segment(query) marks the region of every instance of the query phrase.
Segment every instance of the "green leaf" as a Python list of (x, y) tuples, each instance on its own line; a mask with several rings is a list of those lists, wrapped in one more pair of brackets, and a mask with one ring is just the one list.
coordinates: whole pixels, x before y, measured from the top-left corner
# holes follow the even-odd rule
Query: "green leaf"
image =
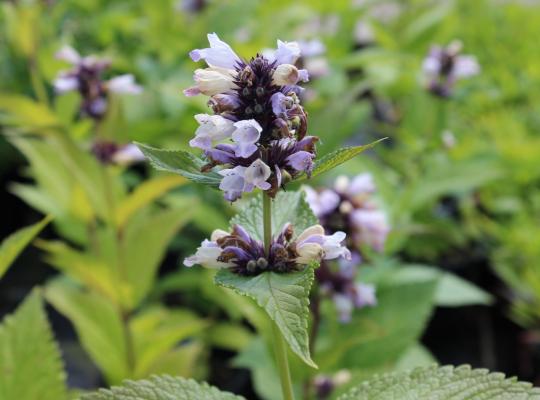
[(246, 400), (242, 397), (226, 392), (219, 391), (218, 389), (205, 383), (200, 384), (193, 380), (164, 375), (160, 376), (154, 376), (147, 380), (133, 381), (125, 381), (123, 386), (110, 389), (101, 389), (99, 392), (82, 396), (81, 400), (185, 400)]
[[(289, 222), (293, 225), (295, 236), (299, 235), (305, 229), (311, 226), (320, 223), (313, 213), (310, 207), (305, 200), (305, 193), (302, 191), (294, 192), (280, 192), (272, 202), (272, 233), (275, 234), (281, 231), (285, 223)], [(231, 219), (231, 225), (238, 224), (242, 226), (258, 240), (263, 241), (263, 235), (262, 192), (249, 202), (249, 203), (241, 212)]]
[(0, 245), (0, 278), (4, 275), (8, 268), (20, 253), (39, 232), (50, 222), (52, 218), (48, 216), (36, 224), (21, 229), (4, 239)]
[(318, 368), (311, 358), (309, 348), (308, 326), (309, 312), (309, 293), (314, 277), (313, 268), (306, 267), (303, 271), (283, 274), (268, 272), (252, 277), (244, 277), (223, 269), (216, 274), (215, 281), (218, 285), (229, 288), (242, 295), (252, 298), (265, 310), (272, 320), (276, 323), (292, 351), (311, 367)]
[(0, 109), (4, 114), (0, 113), (0, 121), (7, 125), (22, 127), (27, 130), (36, 133), (46, 133), (48, 129), (61, 127), (61, 124), (54, 113), (46, 106), (29, 98), (23, 96), (12, 94), (2, 94), (0, 97)]
[(435, 303), (437, 306), (450, 307), (454, 307), (470, 305), (489, 305), (493, 300), (491, 296), (485, 291), (466, 280), (454, 274), (442, 271), (435, 267), (417, 264), (408, 264), (403, 266), (393, 273), (390, 279), (395, 282), (405, 283), (416, 282), (420, 282), (434, 279), (437, 280), (437, 287), (435, 293)]
[(68, 398), (65, 383), (65, 376), (59, 350), (54, 341), (53, 334), (48, 323), (43, 307), (41, 296), (35, 290), (17, 310), (14, 314), (5, 318), (0, 328), (0, 399), (27, 400), (60, 400)]
[(83, 346), (93, 360), (100, 368), (109, 383), (118, 383), (128, 375), (127, 354), (121, 317), (114, 305), (101, 296), (92, 291), (85, 291), (75, 286), (65, 279), (57, 279), (47, 285), (45, 294), (48, 301), (61, 313), (71, 321)]
[[(315, 177), (340, 165), (366, 150), (370, 149), (380, 142), (387, 138), (383, 138), (369, 144), (361, 146), (345, 147), (334, 151), (322, 157), (322, 158), (315, 162), (311, 177)], [(304, 173), (295, 180), (302, 180), (308, 178)]]
[(467, 365), (456, 367), (449, 366), (439, 367), (421, 367), (408, 372), (381, 375), (361, 384), (338, 398), (338, 400), (378, 400), (388, 399), (419, 400), (429, 400), (433, 399), (446, 400), (485, 399), (496, 400), (540, 400), (540, 389), (532, 387), (531, 383), (519, 382), (514, 378), (507, 378), (501, 373), (490, 373), (484, 369), (472, 369)]
[(189, 152), (181, 150), (169, 150), (159, 149), (143, 144), (137, 143), (137, 145), (150, 162), (153, 167), (159, 170), (179, 174), (195, 182), (215, 187), (219, 186), (222, 176), (213, 171), (206, 173), (201, 172), (201, 169), (206, 163), (201, 159)]
[(490, 294), (481, 289), (468, 281), (453, 274), (447, 273), (443, 273), (439, 280), (435, 296), (435, 301), (438, 306), (449, 307), (457, 307), (471, 305), (488, 305), (492, 303), (493, 299)]
[(377, 286), (377, 306), (363, 309), (353, 314), (352, 319), (347, 325), (339, 323), (336, 316), (328, 316), (326, 326), (320, 334), (329, 338), (320, 346), (316, 360), (323, 370), (338, 367), (343, 368), (376, 369), (396, 362), (405, 352), (420, 336), (431, 313), (433, 305), (433, 299), (437, 282), (435, 278), (418, 282), (414, 282), (394, 284), (381, 284)]
[(122, 248), (126, 271), (126, 278), (134, 290), (133, 297), (133, 305), (137, 305), (144, 297), (152, 287), (161, 261), (165, 254), (168, 244), (174, 235), (191, 218), (191, 210), (197, 208), (196, 204), (192, 204), (190, 209), (186, 208), (166, 209), (157, 213), (133, 220), (127, 224), (122, 242)]
[[(132, 318), (130, 322), (130, 328), (133, 338), (136, 363), (134, 377), (139, 378), (147, 377), (158, 369), (163, 373), (178, 373), (180, 368), (187, 361), (177, 365), (167, 371), (161, 366), (161, 361), (168, 358), (174, 347), (183, 348), (185, 344), (179, 345), (185, 340), (203, 332), (208, 327), (209, 323), (201, 319), (188, 310), (176, 309), (167, 309), (163, 307), (151, 307), (142, 311)], [(200, 345), (196, 348), (200, 350)]]
[(184, 178), (176, 176), (162, 176), (144, 182), (137, 187), (118, 207), (116, 214), (116, 223), (119, 228), (123, 227), (134, 214), (161, 196), (168, 191), (176, 187), (181, 185), (185, 182)]

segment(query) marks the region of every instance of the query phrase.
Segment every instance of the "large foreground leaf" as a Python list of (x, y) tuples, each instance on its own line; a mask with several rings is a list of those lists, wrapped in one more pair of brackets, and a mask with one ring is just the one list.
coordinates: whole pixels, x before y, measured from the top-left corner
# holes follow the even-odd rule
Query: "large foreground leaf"
[(19, 230), (6, 238), (0, 245), (0, 279), (4, 274), (8, 268), (20, 253), (37, 234), (51, 221), (51, 217), (47, 217), (35, 224)]
[(220, 391), (216, 388), (205, 383), (200, 384), (193, 380), (189, 380), (182, 378), (164, 375), (162, 376), (154, 376), (147, 380), (133, 381), (125, 381), (123, 386), (110, 389), (101, 389), (99, 392), (82, 396), (82, 400), (188, 400), (244, 400), (244, 398), (227, 392)]
[(67, 398), (63, 368), (59, 351), (53, 340), (53, 336), (44, 312), (41, 298), (38, 293), (34, 291), (18, 309), (14, 315), (8, 316), (0, 326), (0, 399), (11, 400), (62, 400)]
[[(300, 234), (306, 228), (313, 225), (318, 224), (318, 220), (305, 200), (303, 191), (298, 191), (294, 192), (280, 192), (272, 202), (272, 231), (275, 236), (283, 227), (288, 221), (293, 225), (295, 236)], [(249, 204), (237, 215), (231, 220), (231, 224), (237, 224), (241, 225), (258, 240), (263, 241), (263, 217), (262, 210), (263, 194), (261, 193), (251, 200)]]
[(478, 399), (501, 400), (540, 400), (540, 389), (534, 388), (529, 383), (519, 382), (514, 378), (506, 378), (502, 373), (490, 373), (484, 369), (472, 369), (468, 366), (453, 367), (449, 366), (441, 367), (420, 367), (411, 372), (388, 374), (376, 377), (353, 389), (344, 395), (340, 396), (338, 400), (388, 400), (392, 399), (409, 400), (455, 400)]
[(195, 182), (215, 187), (219, 186), (222, 177), (218, 173), (214, 172), (202, 173), (201, 169), (206, 163), (196, 156), (186, 151), (180, 150), (169, 150), (159, 149), (146, 145), (138, 143), (137, 145), (151, 163), (154, 168), (160, 170), (179, 174)]
[(303, 271), (292, 273), (281, 274), (270, 272), (266, 272), (253, 277), (243, 277), (224, 269), (220, 270), (215, 278), (217, 284), (234, 290), (240, 294), (254, 299), (268, 314), (272, 320), (276, 323), (292, 351), (296, 354), (307, 364), (312, 367), (317, 367), (311, 358), (309, 348), (308, 326), (309, 310), (309, 293), (314, 277), (313, 268), (307, 267)]

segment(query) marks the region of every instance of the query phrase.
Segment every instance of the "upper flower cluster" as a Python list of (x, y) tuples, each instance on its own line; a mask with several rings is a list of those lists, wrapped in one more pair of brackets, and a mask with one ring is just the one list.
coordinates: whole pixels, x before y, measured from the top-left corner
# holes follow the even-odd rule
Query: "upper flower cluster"
[(307, 116), (298, 98), (301, 88), (296, 84), (308, 81), (308, 72), (294, 65), (300, 56), (300, 48), (296, 42), (283, 42), (278, 40), (278, 46), (275, 51), (257, 55), (248, 61), (242, 59), (214, 33), (208, 35), (210, 48), (192, 50), (190, 54), (193, 61), (205, 60), (209, 68), (196, 70), (194, 75), (195, 85), (183, 91), (188, 96), (202, 94), (210, 96), (209, 104), (215, 115), (201, 114), (195, 116), (199, 126), (189, 145), (202, 149), (209, 162), (202, 170), (207, 171), (218, 165), (226, 167), (218, 171), (223, 177), (219, 188), (225, 192), (225, 198), (230, 201), (238, 199), (245, 192), (251, 192), (256, 186), (273, 197), (287, 181), (302, 173), (311, 174), (317, 137), (307, 135)]
[(344, 232), (337, 232), (330, 236), (325, 235), (324, 228), (318, 224), (304, 230), (294, 241), (292, 224), (287, 223), (277, 237), (273, 238), (268, 250), (264, 248), (263, 243), (251, 237), (247, 231), (239, 225), (235, 225), (231, 233), (221, 230), (215, 230), (212, 234), (210, 240), (204, 240), (195, 255), (189, 257), (184, 260), (184, 265), (191, 266), (198, 264), (210, 268), (228, 268), (239, 275), (256, 275), (265, 271), (282, 272), (288, 272), (298, 270), (311, 263), (341, 257), (349, 260), (351, 255), (348, 249), (340, 244), (345, 238)]
[(423, 63), (423, 70), (429, 80), (428, 86), (431, 93), (440, 97), (449, 97), (457, 80), (475, 75), (480, 72), (480, 67), (475, 57), (471, 55), (461, 55), (462, 43), (458, 41), (453, 41), (447, 47), (433, 46)]
[(325, 229), (326, 233), (331, 234), (337, 231), (342, 231), (346, 233), (348, 239), (347, 246), (352, 251), (351, 259), (333, 266), (323, 262), (316, 272), (316, 276), (322, 291), (333, 299), (340, 316), (341, 321), (346, 322), (350, 319), (353, 309), (376, 304), (375, 289), (372, 285), (356, 282), (357, 266), (362, 260), (361, 248), (366, 245), (377, 251), (382, 251), (390, 229), (385, 213), (377, 207), (371, 198), (375, 190), (375, 186), (370, 174), (365, 173), (357, 176), (351, 180), (343, 175), (337, 179), (333, 188), (328, 188), (317, 191), (309, 187), (305, 187), (307, 201)]
[(81, 112), (86, 115), (97, 120), (101, 119), (106, 114), (108, 103), (108, 96), (109, 92), (133, 94), (139, 94), (143, 89), (135, 83), (133, 75), (129, 74), (121, 75), (105, 81), (102, 76), (104, 71), (110, 67), (110, 61), (91, 56), (81, 57), (77, 51), (71, 47), (66, 46), (56, 53), (56, 58), (71, 63), (73, 66), (72, 70), (60, 72), (54, 82), (54, 86), (57, 93), (64, 93), (70, 91), (78, 91), (83, 99), (81, 106)]

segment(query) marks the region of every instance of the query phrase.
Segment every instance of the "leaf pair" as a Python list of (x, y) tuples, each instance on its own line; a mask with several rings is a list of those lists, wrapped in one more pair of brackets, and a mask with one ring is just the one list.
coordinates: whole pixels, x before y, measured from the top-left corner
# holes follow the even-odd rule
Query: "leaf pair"
[[(201, 172), (201, 168), (206, 164), (202, 159), (189, 152), (182, 150), (169, 150), (159, 149), (143, 144), (138, 143), (137, 145), (154, 167), (159, 170), (179, 174), (191, 180), (196, 183), (201, 183), (213, 187), (218, 187), (222, 177), (217, 172), (213, 171), (206, 173)], [(314, 167), (311, 176), (315, 177), (336, 167), (375, 145), (385, 139), (382, 139), (366, 145), (341, 148), (323, 157), (314, 163)], [(295, 179), (302, 180), (307, 177), (304, 173)]]
[[(442, 400), (461, 400), (483, 398), (493, 400), (540, 400), (540, 389), (534, 388), (529, 383), (519, 382), (514, 378), (505, 378), (504, 374), (498, 373), (491, 373), (483, 369), (472, 369), (467, 365), (454, 368), (450, 366), (442, 367), (422, 367), (409, 372), (389, 374), (378, 376), (357, 386), (338, 398), (337, 400), (383, 400), (387, 399)], [(167, 376), (155, 376), (150, 379), (136, 382), (127, 381), (124, 386), (101, 391), (97, 393), (83, 396), (81, 400), (166, 400), (170, 399), (183, 400), (205, 399), (212, 400), (246, 400), (227, 392), (223, 392), (205, 383), (199, 384), (192, 380)]]

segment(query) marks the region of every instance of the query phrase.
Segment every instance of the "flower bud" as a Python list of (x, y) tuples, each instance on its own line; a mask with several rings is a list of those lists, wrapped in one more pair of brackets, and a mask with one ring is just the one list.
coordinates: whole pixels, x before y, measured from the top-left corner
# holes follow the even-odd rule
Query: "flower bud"
[(297, 83), (299, 78), (299, 72), (297, 68), (293, 65), (289, 64), (281, 64), (274, 70), (273, 77), (273, 84), (280, 86), (293, 85)]
[(233, 80), (234, 71), (228, 69), (216, 67), (210, 67), (212, 68), (201, 69), (197, 69), (194, 75), (194, 79), (196, 83), (196, 87), (194, 88), (187, 89), (184, 93), (189, 96), (201, 93), (205, 95), (211, 96), (227, 92), (235, 87)]

